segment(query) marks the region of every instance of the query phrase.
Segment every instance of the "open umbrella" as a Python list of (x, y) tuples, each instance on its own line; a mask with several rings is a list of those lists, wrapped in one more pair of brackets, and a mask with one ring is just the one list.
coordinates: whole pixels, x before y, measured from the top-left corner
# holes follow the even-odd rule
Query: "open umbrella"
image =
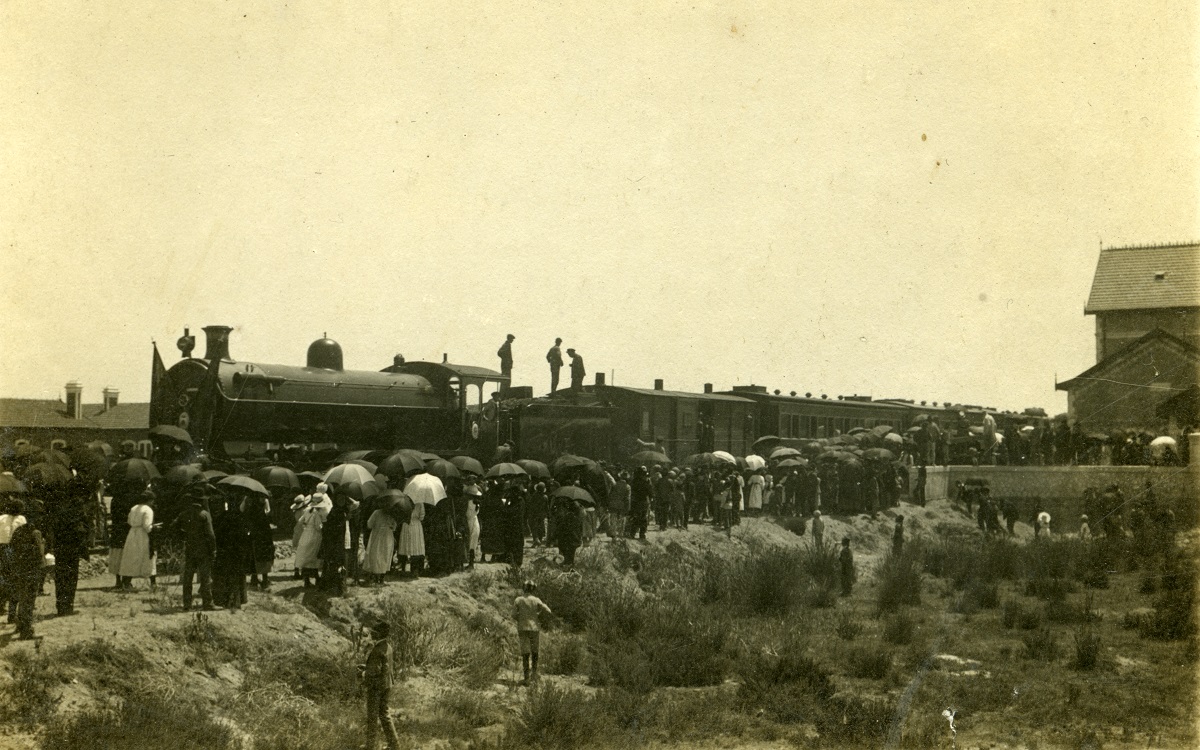
[(24, 484), (18, 480), (12, 474), (4, 473), (0, 475), (0, 494), (21, 494), (27, 491)]
[(580, 487), (572, 485), (567, 485), (560, 488), (553, 493), (553, 497), (562, 497), (577, 501), (583, 505), (590, 507), (595, 507), (595, 502), (590, 492)]
[(411, 498), (414, 502), (422, 502), (428, 505), (435, 505), (447, 496), (442, 480), (431, 474), (418, 474), (410, 479), (404, 490), (404, 494)]
[(688, 467), (697, 468), (713, 467), (725, 463), (718, 459), (711, 453), (706, 452), (690, 455), (684, 460), (683, 465)]
[(355, 482), (362, 483), (373, 481), (375, 472), (355, 463), (343, 463), (330, 469), (323, 478), (325, 482), (336, 485)]
[(97, 440), (87, 443), (85, 447), (90, 450), (98, 453), (102, 455), (107, 459), (111, 460), (115, 454), (111, 445), (106, 442)]
[(540, 478), (551, 478), (551, 474), (547, 465), (539, 461), (528, 459), (522, 459), (514, 462), (527, 472), (531, 477)]
[(715, 451), (711, 454), (716, 458), (730, 464), (737, 465), (737, 459), (731, 454), (725, 451)]
[(484, 470), (481, 464), (477, 459), (467, 456), (455, 456), (449, 460), (463, 472), (473, 474), (477, 476), (483, 476)]
[(766, 435), (760, 437), (753, 442), (752, 448), (756, 453), (767, 452), (779, 442), (782, 438), (774, 435)]
[(23, 473), (23, 479), (27, 485), (58, 486), (68, 484), (73, 479), (73, 475), (68, 468), (56, 462), (42, 461), (26, 468)]
[(929, 420), (929, 414), (919, 414), (914, 417), (912, 421), (914, 425), (920, 424), (925, 422)]
[(150, 437), (161, 437), (192, 445), (193, 440), (189, 433), (185, 430), (177, 426), (164, 424), (155, 426), (149, 430)]
[(94, 486), (96, 482), (104, 478), (107, 473), (109, 464), (106, 458), (99, 452), (84, 448), (72, 451), (70, 467), (78, 476), (83, 478), (85, 482)]
[(775, 449), (771, 452), (769, 457), (773, 460), (778, 460), (789, 457), (801, 455), (801, 451), (790, 447), (780, 447)]
[(527, 473), (522, 467), (515, 463), (503, 462), (495, 465), (489, 468), (485, 476), (490, 478), (495, 477), (527, 475)]
[(136, 482), (144, 484), (161, 477), (160, 473), (153, 463), (145, 459), (139, 458), (129, 458), (117, 462), (108, 471), (107, 480), (110, 485)]
[(318, 484), (323, 482), (324, 478), (321, 473), (313, 471), (304, 471), (297, 474), (297, 478), (304, 487), (310, 485), (314, 487)]
[(164, 481), (171, 485), (182, 486), (205, 478), (202, 470), (200, 466), (196, 464), (182, 464), (169, 468), (163, 477)]
[(1154, 438), (1150, 443), (1150, 446), (1167, 446), (1174, 447), (1178, 444), (1174, 438), (1167, 436), (1162, 436)]
[(217, 481), (226, 477), (229, 476), (228, 473), (218, 469), (211, 469), (203, 471), (204, 479), (210, 482)]
[(403, 492), (396, 489), (389, 489), (382, 492), (377, 498), (375, 507), (393, 515), (398, 521), (405, 522), (409, 520), (414, 506), (413, 500)]
[(759, 469), (764, 468), (767, 464), (766, 459), (757, 455), (749, 455), (745, 457), (745, 461), (748, 468), (755, 471)]
[(801, 457), (790, 457), (780, 461), (777, 465), (778, 468), (799, 468), (808, 465), (808, 461)]
[(427, 473), (443, 480), (452, 477), (461, 477), (462, 474), (459, 468), (449, 461), (442, 459), (439, 459), (429, 462), (424, 466)]
[(301, 490), (301, 482), (293, 470), (279, 466), (265, 466), (254, 470), (251, 475), (256, 480), (269, 489), (276, 488), (297, 491)]
[(55, 449), (44, 449), (38, 458), (38, 461), (47, 462), (52, 462), (69, 468), (71, 463), (70, 457), (62, 451)]
[(923, 427), (920, 425), (914, 425), (909, 427), (905, 432), (909, 434), (914, 434), (922, 431)]
[(584, 468), (589, 468), (596, 463), (590, 459), (570, 454), (564, 454), (553, 461), (550, 466), (551, 473), (557, 476), (563, 472), (571, 469)]
[(895, 459), (895, 454), (888, 450), (883, 448), (873, 448), (863, 451), (862, 456), (863, 458), (887, 461), (891, 461)]
[(336, 491), (346, 495), (356, 500), (361, 501), (366, 499), (375, 497), (385, 490), (376, 481), (371, 480), (364, 482), (344, 482), (336, 486)]
[(656, 451), (644, 450), (633, 454), (629, 459), (629, 463), (642, 466), (665, 465), (670, 465), (672, 462), (669, 457), (662, 453)]
[(343, 464), (351, 464), (359, 466), (367, 470), (372, 476), (379, 471), (379, 470), (376, 464), (364, 459), (353, 459), (343, 462)]
[(891, 432), (883, 436), (884, 442), (899, 445), (903, 443), (903, 437), (897, 433)]
[(255, 493), (270, 497), (270, 492), (258, 481), (250, 477), (242, 475), (231, 475), (219, 480), (218, 484), (236, 487)]
[(397, 451), (383, 459), (378, 466), (378, 470), (390, 477), (402, 477), (414, 472), (418, 472), (426, 469), (423, 461), (408, 451)]
[(895, 429), (890, 425), (877, 425), (871, 428), (870, 433), (881, 438), (893, 431)]
[(340, 455), (335, 459), (335, 463), (346, 463), (361, 460), (376, 464), (389, 455), (388, 451), (372, 449), (364, 449), (346, 452)]

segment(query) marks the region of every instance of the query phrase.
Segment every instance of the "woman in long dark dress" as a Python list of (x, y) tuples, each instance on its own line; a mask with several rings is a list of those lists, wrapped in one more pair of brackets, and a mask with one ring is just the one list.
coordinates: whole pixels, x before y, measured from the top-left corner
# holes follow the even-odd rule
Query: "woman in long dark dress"
[(568, 567), (573, 566), (576, 552), (582, 541), (583, 529), (582, 515), (583, 511), (581, 506), (575, 501), (569, 498), (557, 497), (552, 500), (551, 515), (554, 527), (555, 539), (564, 563)]
[(478, 510), (478, 518), (481, 529), (480, 534), (481, 562), (484, 555), (490, 555), (490, 562), (501, 562), (505, 551), (502, 527), (503, 519), (503, 506), (502, 495), (504, 488), (502, 483), (493, 481), (485, 490), (480, 502)]
[(246, 585), (246, 574), (252, 567), (252, 559), (250, 530), (241, 503), (236, 500), (229, 503), (224, 512), (214, 518), (214, 528), (216, 551), (213, 567), (214, 583), (219, 582), (220, 586), (213, 586), (217, 604), (227, 607), (231, 612), (236, 612), (247, 602)]
[(247, 493), (243, 501), (245, 521), (249, 532), (252, 563), (250, 568), (251, 584), (258, 586), (264, 591), (270, 588), (269, 574), (273, 566), (275, 550), (271, 532), (269, 499), (255, 493)]

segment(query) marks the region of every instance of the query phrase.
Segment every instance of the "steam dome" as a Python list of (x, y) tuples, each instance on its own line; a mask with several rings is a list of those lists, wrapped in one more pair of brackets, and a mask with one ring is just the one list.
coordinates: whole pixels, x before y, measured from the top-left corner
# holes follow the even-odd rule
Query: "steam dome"
[(328, 338), (322, 338), (312, 343), (309, 347), (307, 353), (307, 367), (338, 371), (343, 371), (343, 354), (342, 349), (336, 341)]

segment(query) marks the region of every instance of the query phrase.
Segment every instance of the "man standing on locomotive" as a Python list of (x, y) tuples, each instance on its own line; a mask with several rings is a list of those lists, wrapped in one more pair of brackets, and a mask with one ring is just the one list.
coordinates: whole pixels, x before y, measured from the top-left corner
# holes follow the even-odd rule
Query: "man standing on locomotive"
[(500, 359), (500, 367), (502, 376), (511, 379), (511, 375), (513, 364), (512, 348), (512, 343), (515, 339), (514, 334), (508, 334), (505, 343), (497, 350), (497, 355)]
[(546, 359), (550, 366), (551, 380), (550, 393), (554, 394), (557, 389), (559, 381), (559, 374), (564, 362), (560, 346), (562, 342), (562, 338), (555, 338), (555, 344), (547, 351)]
[(568, 348), (567, 353), (571, 358), (571, 389), (575, 398), (582, 394), (583, 380), (586, 373), (583, 358), (572, 348)]

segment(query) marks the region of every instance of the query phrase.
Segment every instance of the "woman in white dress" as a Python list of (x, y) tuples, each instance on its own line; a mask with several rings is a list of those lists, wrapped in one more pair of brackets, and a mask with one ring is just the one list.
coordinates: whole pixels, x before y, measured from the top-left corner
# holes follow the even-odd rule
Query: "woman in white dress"
[(400, 570), (403, 574), (407, 559), (411, 559), (410, 568), (413, 577), (419, 576), (423, 567), (425, 550), (423, 526), (422, 522), (425, 514), (425, 502), (416, 502), (409, 518), (401, 530), (397, 552), (400, 558)]
[(317, 577), (320, 566), (320, 550), (324, 520), (332, 509), (332, 501), (327, 494), (328, 486), (323, 483), (318, 485), (308, 505), (297, 520), (297, 526), (302, 528), (299, 534), (299, 542), (296, 547), (294, 565), (301, 570), (305, 587), (313, 586), (312, 579)]
[(478, 500), (481, 496), (480, 490), (472, 485), (465, 488), (464, 493), (467, 497), (466, 512), (466, 518), (468, 534), (467, 545), (468, 567), (472, 569), (480, 546), (480, 535), (481, 527), (478, 517)]
[(397, 525), (395, 518), (391, 513), (381, 508), (373, 512), (368, 520), (368, 527), (370, 531), (364, 562), (364, 570), (369, 574), (375, 577), (375, 583), (382, 585), (385, 574), (390, 571), (395, 545), (394, 533)]
[(763, 506), (763, 494), (765, 482), (761, 472), (757, 471), (749, 478), (749, 486), (747, 504), (747, 510), (752, 515), (756, 515), (760, 514)]
[(129, 528), (120, 560), (120, 575), (125, 588), (131, 588), (131, 578), (148, 578), (152, 587), (156, 584), (156, 556), (151, 549), (150, 533), (154, 524), (154, 513), (153, 509), (154, 497), (152, 492), (146, 491), (140, 497), (137, 503), (129, 510), (128, 517)]

